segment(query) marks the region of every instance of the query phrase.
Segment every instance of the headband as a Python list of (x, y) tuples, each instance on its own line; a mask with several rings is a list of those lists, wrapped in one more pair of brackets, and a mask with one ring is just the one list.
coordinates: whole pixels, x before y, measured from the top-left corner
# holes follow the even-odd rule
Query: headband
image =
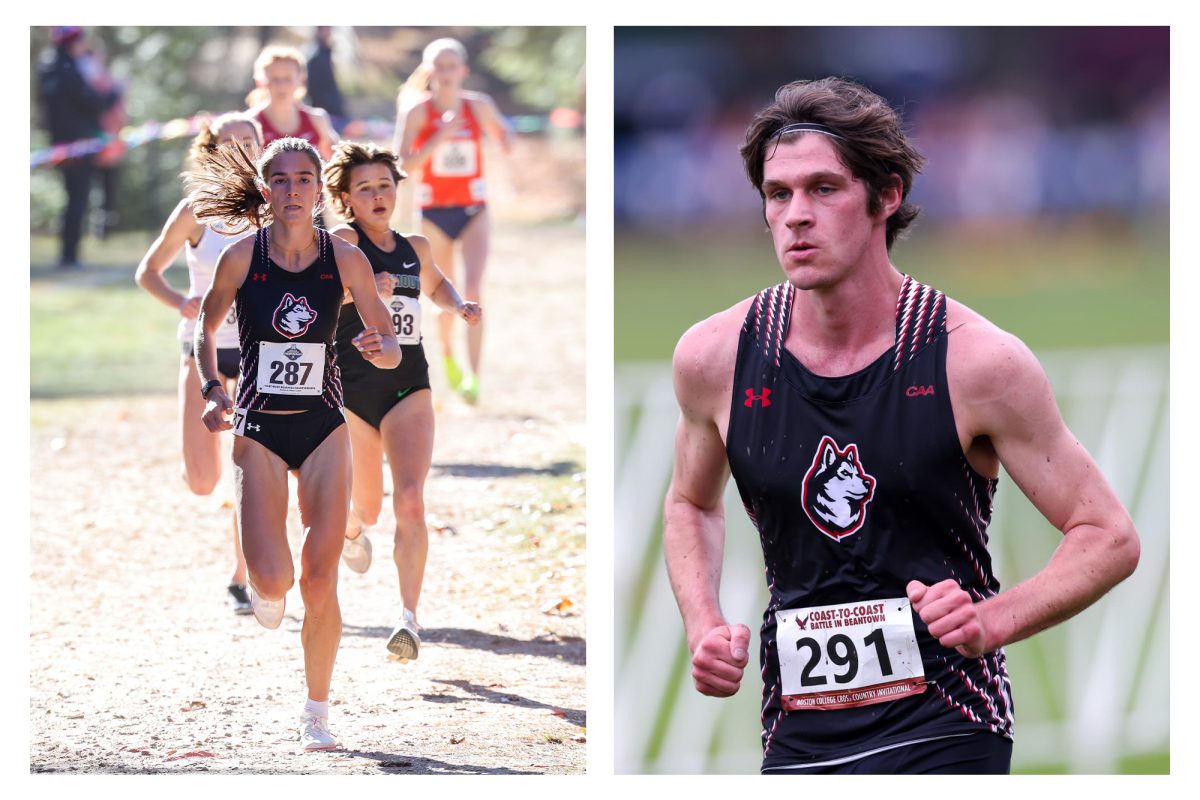
[(794, 123), (783, 127), (770, 136), (769, 139), (776, 138), (788, 133), (809, 132), (815, 132), (827, 135), (835, 138), (842, 139), (843, 137), (832, 129), (826, 126), (815, 123)]

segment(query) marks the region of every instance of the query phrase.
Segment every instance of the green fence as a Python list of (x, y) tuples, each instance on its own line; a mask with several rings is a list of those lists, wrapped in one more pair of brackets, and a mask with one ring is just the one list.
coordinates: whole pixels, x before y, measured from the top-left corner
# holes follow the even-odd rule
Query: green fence
[[(1142, 540), (1142, 558), (1136, 573), (1093, 607), (1063, 625), (1006, 648), (1014, 690), (1016, 727), (1013, 767), (1015, 772), (1169, 772), (1169, 481), (1168, 346), (1147, 347), (1039, 352), (1069, 426), (1090, 452), (1132, 515)], [(616, 450), (616, 768), (619, 773), (756, 773), (760, 762), (757, 630), (767, 600), (758, 536), (746, 518), (731, 481), (724, 499), (728, 525), (721, 602), (727, 616), (752, 628), (752, 660), (739, 695), (725, 700), (703, 697), (693, 690), (686, 643), (661, 556), (661, 505), (671, 472), (673, 435), (678, 415), (667, 364), (624, 364), (616, 367)], [(1009, 587), (1044, 566), (1061, 537), (1003, 474), (990, 530), (991, 549), (1002, 586)]]

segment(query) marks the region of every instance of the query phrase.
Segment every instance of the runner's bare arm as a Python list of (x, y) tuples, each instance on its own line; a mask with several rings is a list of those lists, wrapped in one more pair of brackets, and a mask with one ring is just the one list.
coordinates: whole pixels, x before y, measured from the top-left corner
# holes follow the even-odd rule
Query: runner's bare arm
[(730, 474), (718, 420), (720, 405), (728, 404), (727, 373), (732, 373), (733, 363), (727, 354), (728, 327), (710, 319), (695, 326), (681, 338), (673, 358), (674, 385), (681, 412), (676, 434), (674, 471), (664, 506), (664, 554), (672, 588), (682, 616), (692, 659), (693, 684), (700, 693), (724, 698), (737, 692), (748, 657), (749, 629), (744, 625), (729, 625), (720, 609), (719, 594), (725, 538), (725, 522), (722, 495)]
[(510, 151), (514, 133), (511, 126), (499, 111), (490, 95), (479, 93), (472, 93), (468, 96), (473, 102), (473, 110), (477, 112), (481, 125), (489, 137), (498, 143), (504, 153), (508, 153)]
[(1037, 359), (1020, 340), (981, 320), (965, 324), (951, 334), (947, 371), (956, 416), (969, 441), (985, 436), (1013, 481), (1064, 538), (1044, 568), (1031, 577), (996, 596), (975, 604), (950, 580), (927, 588), (909, 586), (915, 608), (944, 646), (956, 648), (965, 655), (974, 656), (1035, 634), (1080, 613), (1132, 573), (1141, 554), (1138, 536), (1130, 517), (1091, 457), (1062, 421), (1048, 378)]
[[(358, 242), (358, 231), (348, 224), (341, 224), (328, 230), (329, 232), (337, 236), (350, 244), (357, 246)], [(342, 304), (344, 305), (352, 302), (352, 298), (348, 290), (345, 290), (343, 295)]]
[[(216, 354), (215, 334), (232, 306), (238, 289), (243, 283), (248, 272), (253, 250), (254, 237), (246, 237), (226, 247), (218, 259), (211, 284), (202, 301), (194, 335), (193, 346), (198, 374), (202, 386), (211, 379), (220, 380)], [(226, 392), (223, 380), (209, 392), (202, 419), (209, 432), (232, 429), (232, 425), (224, 418), (233, 411), (233, 403)]]
[(363, 331), (354, 338), (353, 343), (367, 361), (380, 368), (394, 368), (401, 362), (401, 351), (393, 329), (390, 315), (378, 292), (371, 266), (365, 255), (356, 247), (334, 236), (333, 242), (336, 261), (345, 287), (350, 293), (365, 327)]
[(431, 245), (425, 236), (414, 234), (407, 237), (419, 257), (420, 263), (420, 280), (422, 292), (432, 300), (439, 308), (456, 314), (472, 325), (477, 324), (482, 316), (482, 308), (476, 301), (463, 301), (456, 289), (434, 261)]
[(190, 205), (185, 197), (173, 210), (159, 235), (152, 244), (139, 264), (135, 274), (135, 282), (162, 303), (178, 311), (184, 318), (195, 319), (199, 310), (200, 298), (189, 298), (171, 288), (162, 276), (187, 242), (197, 243), (204, 229), (191, 212)]
[(341, 138), (334, 128), (327, 112), (323, 109), (304, 106), (313, 122), (319, 137), (316, 147), (323, 160), (329, 160), (332, 155), (332, 148)]

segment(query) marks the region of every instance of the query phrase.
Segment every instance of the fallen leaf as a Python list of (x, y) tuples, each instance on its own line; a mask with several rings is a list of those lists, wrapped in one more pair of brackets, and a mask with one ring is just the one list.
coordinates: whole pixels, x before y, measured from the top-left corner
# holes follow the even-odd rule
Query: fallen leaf
[(201, 700), (190, 700), (183, 705), (180, 710), (183, 712), (188, 712), (207, 707), (206, 703)]
[(450, 744), (457, 744), (462, 743), (466, 738), (465, 734), (462, 736), (451, 736), (449, 740)]
[(549, 614), (557, 612), (562, 612), (570, 608), (574, 605), (570, 598), (564, 597), (544, 606), (539, 610), (544, 614)]
[(562, 744), (563, 741), (561, 737), (546, 734), (544, 738), (547, 743)]

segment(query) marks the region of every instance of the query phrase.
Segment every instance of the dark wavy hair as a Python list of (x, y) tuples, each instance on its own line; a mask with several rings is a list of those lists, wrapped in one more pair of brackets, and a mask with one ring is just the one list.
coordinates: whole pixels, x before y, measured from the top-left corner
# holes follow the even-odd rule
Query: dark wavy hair
[(285, 137), (272, 142), (255, 162), (253, 154), (245, 149), (239, 140), (200, 154), (195, 168), (185, 174), (185, 185), (193, 213), (199, 221), (211, 220), (220, 223), (231, 233), (241, 232), (252, 226), (262, 229), (272, 221), (270, 205), (262, 195), (270, 165), (276, 157), (285, 152), (303, 152), (313, 161), (318, 180), (322, 178), (323, 163), (315, 148), (307, 141), (294, 137)]
[(354, 211), (342, 200), (341, 195), (350, 191), (351, 173), (355, 167), (376, 163), (387, 166), (397, 184), (406, 179), (408, 175), (398, 167), (399, 157), (393, 150), (370, 143), (362, 143), (351, 141), (341, 141), (333, 149), (332, 155), (324, 170), (325, 191), (328, 201), (336, 212), (344, 219), (351, 222), (354, 220)]
[(900, 118), (885, 100), (860, 84), (840, 78), (828, 77), (818, 80), (792, 82), (779, 88), (772, 103), (759, 111), (750, 124), (740, 151), (748, 178), (765, 202), (762, 188), (765, 159), (769, 158), (780, 141), (804, 134), (799, 132), (777, 135), (783, 127), (797, 123), (814, 123), (825, 127), (837, 135), (828, 137), (844, 166), (867, 186), (869, 214), (877, 213), (882, 206), (882, 191), (893, 184), (893, 174), (902, 181), (901, 205), (886, 221), (886, 243), (888, 250), (916, 218), (921, 209), (907, 200), (915, 176), (925, 164), (925, 159), (910, 143), (902, 128)]

